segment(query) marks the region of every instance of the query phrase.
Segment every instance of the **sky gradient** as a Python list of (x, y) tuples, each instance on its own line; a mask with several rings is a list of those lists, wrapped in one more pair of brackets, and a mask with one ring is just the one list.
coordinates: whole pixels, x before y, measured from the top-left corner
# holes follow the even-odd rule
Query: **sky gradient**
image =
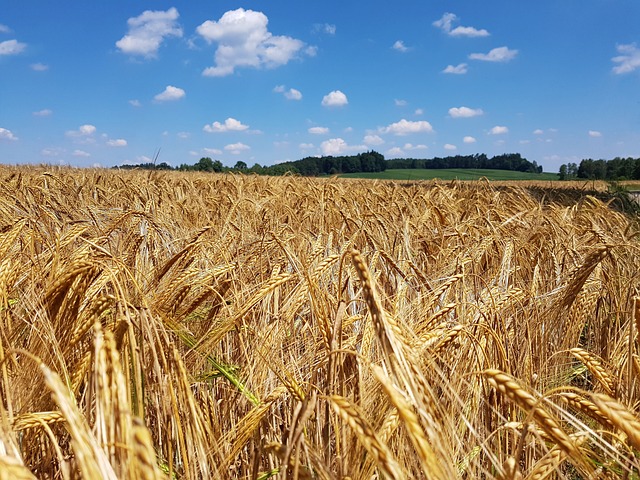
[(517, 152), (555, 173), (561, 164), (588, 158), (640, 157), (640, 4), (639, 0), (441, 1), (352, 2), (222, 1), (79, 1), (24, 0), (0, 3), (0, 163), (43, 163), (106, 167), (150, 161), (159, 150), (158, 162), (193, 164), (206, 155), (232, 167), (238, 160), (265, 165), (317, 155), (347, 155), (374, 149), (389, 158), (406, 157), (418, 158), (479, 153), (491, 155)]

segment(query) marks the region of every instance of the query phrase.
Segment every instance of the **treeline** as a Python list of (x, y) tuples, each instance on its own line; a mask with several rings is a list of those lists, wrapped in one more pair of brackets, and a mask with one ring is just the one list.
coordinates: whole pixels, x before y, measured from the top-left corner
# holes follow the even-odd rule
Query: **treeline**
[(561, 165), (559, 171), (559, 176), (560, 180), (582, 179), (607, 180), (631, 180), (640, 179), (640, 158), (634, 158), (630, 157), (624, 158), (617, 157), (611, 160), (598, 159), (600, 160), (586, 159), (582, 160), (579, 165), (571, 163)]
[(387, 169), (393, 169), (489, 169), (506, 170), (537, 173), (542, 173), (542, 166), (537, 165), (535, 161), (531, 162), (524, 158), (518, 153), (500, 154), (490, 158), (486, 154), (460, 155), (444, 157), (436, 157), (429, 159), (422, 159), (404, 158), (387, 160)]
[(347, 156), (335, 156), (307, 157), (299, 160), (280, 163), (270, 166), (262, 166), (256, 163), (251, 168), (243, 161), (239, 161), (232, 167), (227, 167), (219, 160), (214, 160), (208, 157), (204, 157), (194, 164), (181, 164), (178, 168), (173, 168), (165, 162), (159, 163), (148, 163), (136, 165), (122, 165), (115, 168), (130, 169), (168, 170), (214, 172), (229, 172), (252, 173), (262, 175), (274, 175), (295, 174), (305, 176), (335, 175), (345, 173), (368, 172), (380, 172), (391, 169), (491, 169), (538, 173), (542, 173), (542, 167), (537, 165), (536, 161), (531, 162), (524, 158), (518, 153), (512, 153), (499, 155), (489, 158), (486, 154), (462, 155), (424, 159), (405, 158), (386, 160), (382, 154), (374, 151), (370, 151), (355, 155)]

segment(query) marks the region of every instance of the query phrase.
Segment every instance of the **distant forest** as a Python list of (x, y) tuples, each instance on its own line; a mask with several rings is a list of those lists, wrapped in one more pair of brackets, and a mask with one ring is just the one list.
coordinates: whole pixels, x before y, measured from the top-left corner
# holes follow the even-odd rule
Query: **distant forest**
[(611, 160), (601, 160), (585, 159), (581, 161), (579, 165), (575, 163), (562, 164), (559, 170), (559, 176), (560, 180), (584, 179), (605, 180), (631, 180), (640, 179), (640, 158), (632, 158), (630, 157), (624, 158), (617, 157)]
[[(536, 161), (531, 162), (524, 158), (518, 153), (512, 153), (499, 155), (489, 158), (485, 154), (463, 155), (425, 159), (405, 158), (386, 160), (382, 154), (373, 151), (347, 156), (334, 156), (308, 157), (295, 161), (284, 162), (270, 166), (261, 166), (255, 163), (251, 168), (243, 161), (238, 161), (233, 168), (224, 166), (220, 160), (214, 160), (205, 156), (193, 165), (181, 164), (175, 170), (186, 171), (224, 172), (228, 171), (266, 175), (296, 174), (306, 176), (334, 175), (344, 173), (369, 172), (380, 172), (389, 169), (451, 169), (455, 168), (472, 169), (494, 169), (538, 173), (542, 173), (542, 167), (537, 165)], [(136, 165), (124, 165), (114, 168), (131, 169), (174, 170), (169, 164), (163, 162), (158, 164), (154, 163), (148, 163)]]

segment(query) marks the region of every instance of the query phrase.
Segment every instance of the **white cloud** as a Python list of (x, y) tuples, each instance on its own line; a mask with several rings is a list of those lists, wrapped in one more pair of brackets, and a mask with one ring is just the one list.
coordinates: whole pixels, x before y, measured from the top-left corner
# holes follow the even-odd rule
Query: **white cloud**
[(129, 18), (127, 22), (129, 29), (127, 34), (115, 43), (117, 48), (125, 54), (134, 55), (139, 55), (147, 57), (155, 57), (164, 39), (168, 37), (182, 37), (182, 30), (177, 22), (179, 14), (176, 8), (172, 7), (166, 11), (156, 11), (146, 10), (140, 16)]
[(449, 115), (453, 118), (469, 118), (483, 115), (484, 113), (482, 109), (474, 109), (464, 106), (460, 107), (454, 107), (449, 109)]
[(212, 148), (204, 148), (202, 149), (205, 154), (214, 155), (222, 155), (223, 151), (218, 149)]
[(414, 111), (414, 114), (419, 116), (424, 114), (424, 110), (421, 108), (419, 108)]
[(70, 137), (87, 137), (93, 135), (97, 130), (95, 126), (90, 124), (86, 124), (81, 126), (76, 130), (70, 130), (66, 132), (66, 135)]
[(635, 43), (630, 44), (621, 44), (616, 46), (616, 49), (620, 55), (612, 58), (613, 62), (619, 64), (613, 67), (613, 72), (617, 74), (622, 74), (629, 73), (639, 68), (640, 68), (640, 50)]
[(333, 138), (322, 142), (320, 146), (323, 155), (339, 155), (348, 151), (349, 147), (347, 143), (341, 138)]
[(27, 44), (18, 41), (14, 39), (0, 42), (0, 56), (16, 55), (22, 52), (27, 48)]
[(401, 157), (405, 155), (405, 152), (399, 147), (393, 147), (386, 152), (386, 155), (390, 157)]
[(405, 46), (403, 41), (402, 40), (398, 40), (393, 44), (392, 48), (398, 51), (402, 52), (406, 52), (410, 49), (409, 48)]
[(335, 35), (336, 31), (336, 26), (333, 24), (324, 23), (326, 24), (315, 24), (313, 28), (313, 32), (316, 33), (325, 33), (329, 35)]
[(473, 60), (477, 60), (493, 62), (507, 62), (515, 58), (518, 54), (518, 50), (512, 50), (505, 46), (495, 48), (486, 54), (478, 53), (473, 53), (469, 55), (469, 58)]
[(0, 128), (0, 140), (4, 140), (15, 141), (19, 139), (9, 130), (4, 128)]
[(535, 135), (540, 135), (544, 134), (544, 131), (541, 129), (537, 129), (532, 132)]
[(34, 117), (35, 116), (44, 117), (52, 115), (52, 110), (48, 109), (44, 109), (42, 110), (33, 112)]
[(284, 85), (279, 85), (274, 88), (274, 92), (279, 93), (283, 93), (284, 97), (290, 100), (301, 100), (302, 98), (302, 93), (298, 90), (294, 88), (291, 88), (287, 90), (286, 89)]
[(160, 94), (155, 95), (154, 99), (159, 102), (168, 101), (174, 101), (183, 98), (186, 94), (184, 90), (178, 87), (168, 85), (163, 92), (159, 93)]
[(450, 65), (448, 65), (443, 71), (443, 73), (454, 74), (463, 75), (461, 74), (466, 74), (468, 71), (468, 65), (465, 63), (461, 63), (456, 66)]
[(190, 137), (190, 133), (188, 132), (179, 132), (176, 134), (178, 138), (183, 139), (187, 139)]
[(406, 100), (398, 99), (394, 99), (394, 105), (397, 106), (405, 106), (407, 105), (407, 101)]
[[(286, 64), (300, 52), (306, 44), (300, 40), (285, 36), (275, 36), (267, 30), (268, 18), (264, 13), (240, 8), (235, 10), (225, 12), (218, 21), (207, 20), (196, 28), (197, 33), (201, 36), (210, 44), (214, 42), (218, 44), (214, 57), (215, 65), (204, 70), (202, 75), (209, 76), (224, 76), (232, 74), (236, 67), (273, 68)], [(313, 56), (316, 51), (307, 49), (306, 53)]]
[(602, 133), (600, 131), (590, 130), (588, 132), (589, 137), (595, 138), (602, 137)]
[(448, 35), (460, 37), (464, 36), (469, 37), (485, 37), (490, 35), (488, 31), (484, 29), (477, 29), (473, 27), (458, 26), (453, 29), (453, 23), (458, 21), (458, 17), (452, 13), (445, 13), (441, 18), (433, 23), (433, 25), (439, 28)]
[(364, 144), (365, 144), (369, 146), (373, 146), (380, 145), (384, 143), (384, 141), (380, 136), (376, 135), (366, 135), (363, 140)]
[(329, 133), (329, 128), (325, 127), (321, 127), (317, 126), (319, 127), (312, 127), (308, 129), (308, 132), (312, 134), (320, 135), (324, 135)]
[(472, 136), (466, 136), (463, 138), (463, 142), (467, 144), (477, 143), (476, 142), (476, 138)]
[(230, 144), (225, 146), (224, 149), (235, 155), (239, 154), (242, 152), (250, 149), (250, 147), (240, 142), (232, 144)]
[(315, 148), (314, 144), (310, 143), (302, 143), (298, 145), (300, 149), (305, 149), (303, 150)]
[(410, 143), (407, 143), (401, 148), (406, 151), (421, 150), (425, 150), (429, 148), (426, 145), (422, 144), (414, 145)]
[(40, 151), (41, 155), (46, 156), (52, 157), (56, 157), (64, 153), (64, 149), (57, 147), (48, 147), (50, 148), (45, 148)]
[(124, 139), (111, 139), (106, 142), (107, 146), (114, 147), (122, 147), (127, 146), (127, 141)]
[(397, 135), (405, 135), (415, 133), (419, 133), (426, 132), (428, 133), (434, 131), (430, 123), (426, 121), (409, 121), (405, 119), (401, 119), (400, 121), (389, 125), (380, 129), (381, 133), (391, 133)]
[(225, 120), (223, 124), (216, 121), (211, 124), (208, 124), (203, 127), (203, 131), (210, 133), (222, 133), (232, 131), (243, 131), (247, 130), (250, 126), (242, 124), (242, 122), (230, 117)]
[(90, 157), (91, 155), (91, 154), (87, 152), (82, 150), (77, 149), (72, 152), (72, 154), (73, 156), (78, 157)]
[(36, 64), (31, 64), (30, 67), (33, 71), (47, 71), (49, 68), (49, 66), (41, 63), (34, 63)]
[(450, 151), (457, 150), (457, 147), (455, 145), (449, 144), (448, 143), (444, 145), (444, 149)]
[(509, 130), (508, 127), (504, 126), (494, 126), (489, 132), (489, 134), (494, 135), (504, 134), (508, 133)]
[(0, 33), (10, 33), (11, 31), (11, 30), (8, 26), (1, 24), (0, 25)]
[(324, 96), (322, 102), (321, 101), (322, 106), (329, 107), (336, 107), (343, 106), (348, 104), (348, 100), (345, 94), (339, 90), (335, 90)]
[(141, 107), (142, 105), (140, 101), (136, 99), (131, 99), (133, 100), (129, 100), (129, 104), (133, 106), (134, 107)]

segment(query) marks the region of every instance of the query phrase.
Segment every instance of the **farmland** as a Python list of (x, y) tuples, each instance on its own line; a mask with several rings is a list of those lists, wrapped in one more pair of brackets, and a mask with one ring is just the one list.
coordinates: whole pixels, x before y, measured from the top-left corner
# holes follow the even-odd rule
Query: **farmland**
[(54, 169), (5, 167), (0, 176), (0, 478), (242, 478), (359, 479), (382, 478), (637, 478), (640, 465), (639, 377), (640, 279), (636, 222), (582, 186), (540, 192), (525, 185), (451, 181), (402, 183), (335, 178), (265, 177), (222, 174)]
[(389, 169), (381, 172), (368, 172), (348, 173), (339, 175), (344, 178), (359, 178), (380, 179), (403, 180), (430, 180), (434, 179), (447, 180), (475, 180), (486, 178), (490, 180), (505, 181), (515, 181), (519, 180), (532, 181), (553, 181), (558, 180), (558, 175), (551, 173), (534, 173), (505, 170), (479, 169)]

